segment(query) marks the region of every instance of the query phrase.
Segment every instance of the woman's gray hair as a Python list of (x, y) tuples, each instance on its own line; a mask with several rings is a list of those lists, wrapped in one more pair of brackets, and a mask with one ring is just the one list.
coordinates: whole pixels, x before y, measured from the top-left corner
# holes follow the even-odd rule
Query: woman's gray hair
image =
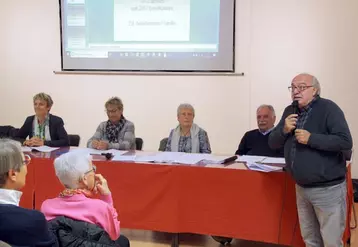
[(7, 139), (0, 139), (0, 188), (4, 187), (8, 177), (8, 172), (11, 170), (19, 171), (22, 165), (24, 165), (24, 162), (22, 154), (21, 145), (19, 142), (13, 140)]
[(195, 116), (195, 112), (194, 108), (191, 104), (185, 103), (181, 104), (180, 104), (177, 109), (177, 116), (179, 116), (181, 110), (184, 109), (188, 109), (192, 110), (193, 114), (193, 116)]
[(74, 189), (78, 188), (79, 183), (87, 171), (88, 172), (90, 169), (90, 162), (92, 161), (91, 157), (88, 153), (79, 151), (72, 151), (62, 155), (55, 159), (54, 164), (55, 171), (56, 175), (60, 181), (65, 187), (70, 189)]

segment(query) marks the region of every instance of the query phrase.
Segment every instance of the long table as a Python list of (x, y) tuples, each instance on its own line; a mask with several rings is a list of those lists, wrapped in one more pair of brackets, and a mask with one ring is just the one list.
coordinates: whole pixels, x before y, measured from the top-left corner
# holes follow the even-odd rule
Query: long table
[[(94, 162), (97, 167), (97, 172), (106, 177), (113, 195), (115, 206), (119, 213), (122, 228), (150, 230), (177, 233), (186, 232), (210, 235), (216, 235), (263, 242), (294, 246), (304, 246), (300, 233), (297, 214), (294, 182), (286, 172), (280, 172), (262, 173), (248, 170), (244, 164), (235, 164), (227, 166), (210, 167), (181, 165), (150, 164), (126, 162), (116, 162), (100, 160)], [(55, 175), (52, 156), (48, 158), (34, 157), (28, 173), (27, 181), (21, 203), (23, 207), (40, 209), (43, 201), (49, 198), (56, 197), (63, 188)], [(348, 167), (348, 204), (349, 214), (346, 221), (349, 222), (353, 191), (351, 186), (350, 167)], [(349, 224), (347, 224), (344, 240), (350, 238)]]

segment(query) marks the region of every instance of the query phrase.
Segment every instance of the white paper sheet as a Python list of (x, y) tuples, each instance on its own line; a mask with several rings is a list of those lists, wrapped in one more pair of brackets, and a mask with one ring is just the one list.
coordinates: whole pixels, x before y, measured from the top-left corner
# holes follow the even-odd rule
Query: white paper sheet
[(31, 148), (26, 146), (22, 146), (21, 148), (22, 152), (30, 152), (33, 150)]
[(45, 146), (42, 146), (38, 147), (32, 147), (30, 148), (36, 150), (40, 152), (49, 153), (55, 150), (57, 150), (60, 148), (58, 147), (51, 147)]
[(263, 156), (258, 156), (244, 155), (242, 156), (238, 156), (237, 162), (254, 163), (272, 164), (285, 164), (285, 160), (284, 158), (280, 158)]

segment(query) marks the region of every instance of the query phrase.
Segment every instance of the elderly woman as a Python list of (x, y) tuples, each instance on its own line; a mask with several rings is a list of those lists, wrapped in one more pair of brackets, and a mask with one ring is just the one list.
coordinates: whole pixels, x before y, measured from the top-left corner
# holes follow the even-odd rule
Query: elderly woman
[(116, 149), (121, 150), (136, 150), (135, 139), (135, 131), (134, 124), (128, 120), (123, 116), (123, 104), (121, 100), (117, 97), (113, 97), (108, 100), (105, 104), (106, 112), (108, 116), (108, 120), (104, 122), (100, 123), (93, 137), (89, 139), (87, 143), (87, 147), (96, 149), (101, 150)]
[(201, 128), (193, 122), (195, 116), (195, 112), (193, 106), (189, 104), (180, 104), (177, 110), (177, 117), (179, 124), (175, 129), (171, 130), (166, 147), (165, 151), (179, 152), (196, 153), (211, 153), (210, 142), (206, 131)]
[(48, 95), (44, 93), (39, 93), (34, 96), (33, 100), (35, 115), (27, 117), (25, 122), (16, 135), (16, 139), (25, 139), (29, 137), (23, 144), (27, 146), (42, 146), (44, 145), (54, 147), (58, 147), (69, 146), (69, 141), (67, 133), (64, 127), (64, 123), (61, 117), (50, 114), (49, 113), (53, 104), (52, 98)]
[(58, 246), (57, 240), (53, 234), (49, 231), (46, 219), (40, 211), (26, 209), (19, 207), (19, 203), (22, 192), (19, 190), (24, 186), (27, 172), (27, 166), (31, 160), (29, 156), (25, 156), (21, 151), (21, 147), (20, 143), (12, 140), (0, 139), (0, 239), (13, 246)]
[[(119, 239), (120, 233), (120, 223), (117, 218), (118, 216), (113, 204), (112, 196), (106, 180), (101, 174), (96, 174), (96, 168), (92, 163), (91, 158), (88, 154), (78, 151), (73, 151), (62, 155), (54, 160), (54, 166), (56, 175), (65, 188), (57, 198), (45, 200), (42, 205), (41, 210), (50, 222), (54, 231), (58, 232), (59, 225), (64, 224), (71, 226), (64, 229), (67, 231), (71, 228), (73, 232), (69, 232), (62, 236), (57, 236), (62, 246), (67, 246), (73, 239), (69, 235), (73, 234), (77, 241), (93, 241), (95, 237), (103, 232), (108, 234), (106, 239), (102, 239), (102, 244), (111, 244), (119, 243), (121, 247), (129, 246), (129, 241), (122, 235)], [(93, 199), (93, 194), (100, 193), (100, 199)], [(87, 239), (79, 239), (75, 236), (87, 236)], [(83, 224), (78, 224), (78, 222), (83, 222)], [(90, 223), (85, 225), (84, 223)], [(90, 234), (85, 233), (90, 232)]]

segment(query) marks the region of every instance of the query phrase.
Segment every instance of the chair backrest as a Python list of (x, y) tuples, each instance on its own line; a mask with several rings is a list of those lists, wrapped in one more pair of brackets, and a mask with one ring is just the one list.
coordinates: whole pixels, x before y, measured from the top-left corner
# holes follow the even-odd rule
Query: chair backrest
[(78, 147), (80, 142), (80, 136), (78, 135), (74, 135), (70, 134), (72, 135), (68, 135), (69, 141), (69, 145), (72, 146)]
[(159, 150), (160, 151), (165, 151), (167, 145), (168, 139), (169, 138), (164, 138), (160, 141)]
[(143, 145), (143, 139), (141, 138), (136, 138), (135, 140), (136, 146), (136, 150), (140, 150), (141, 152)]
[(4, 138), (8, 138), (12, 137), (12, 132), (15, 128), (12, 126), (8, 125), (6, 126), (0, 126), (0, 137)]

